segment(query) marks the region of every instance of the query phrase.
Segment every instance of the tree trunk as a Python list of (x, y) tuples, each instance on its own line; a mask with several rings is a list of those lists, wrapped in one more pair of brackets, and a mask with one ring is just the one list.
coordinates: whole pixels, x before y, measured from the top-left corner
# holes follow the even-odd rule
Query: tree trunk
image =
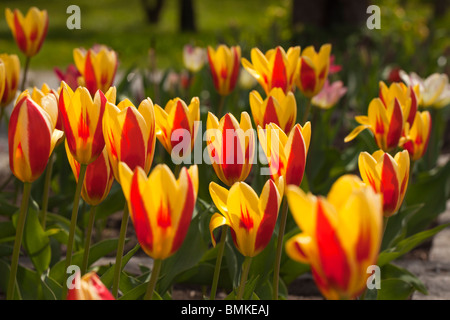
[(196, 27), (195, 13), (193, 0), (179, 0), (180, 18), (180, 31), (187, 31), (196, 32), (197, 28)]
[(147, 18), (147, 22), (151, 24), (155, 24), (155, 26), (158, 22), (160, 17), (160, 13), (163, 6), (164, 0), (141, 0), (141, 3)]

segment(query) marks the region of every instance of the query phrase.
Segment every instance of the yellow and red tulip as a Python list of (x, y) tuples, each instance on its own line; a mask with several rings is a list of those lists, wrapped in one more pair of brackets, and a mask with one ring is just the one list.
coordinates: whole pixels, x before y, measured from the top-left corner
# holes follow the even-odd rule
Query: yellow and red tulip
[(262, 148), (267, 158), (271, 177), (278, 184), (279, 177), (283, 176), (286, 185), (293, 184), (299, 186), (303, 178), (311, 135), (311, 126), (309, 121), (302, 127), (299, 123), (294, 126), (288, 135), (279, 128), (276, 124), (272, 123), (266, 125), (265, 130), (259, 126), (258, 129), (258, 136)]
[(58, 106), (56, 98), (53, 94), (49, 94), (40, 100), (40, 104), (33, 100), (26, 89), (18, 98), (10, 118), (8, 130), (9, 159), (11, 170), (16, 177), (23, 182), (33, 182), (42, 174), (46, 167), (50, 156), (57, 142), (63, 135), (62, 131), (55, 129), (58, 112)]
[(330, 63), (331, 44), (323, 44), (318, 52), (316, 52), (313, 46), (309, 46), (302, 51), (298, 66), (298, 74), (296, 78), (296, 85), (306, 97), (311, 98), (319, 93), (322, 89), (326, 79), (327, 79)]
[(220, 45), (215, 49), (209, 46), (208, 45), (207, 51), (208, 59), (214, 86), (218, 93), (223, 96), (229, 95), (235, 87), (239, 74), (240, 69), (241, 49), (239, 46), (228, 47), (225, 45)]
[(379, 148), (385, 151), (389, 151), (397, 147), (403, 131), (404, 121), (402, 109), (397, 99), (386, 107), (385, 106), (380, 98), (374, 98), (370, 103), (368, 110), (368, 116), (358, 116), (354, 119), (361, 124), (353, 130), (344, 140), (346, 142), (353, 140), (359, 133), (365, 129), (369, 129), (373, 134)]
[(364, 182), (372, 187), (374, 191), (378, 192), (382, 195), (384, 216), (388, 217), (393, 215), (399, 210), (404, 198), (408, 184), (410, 167), (410, 158), (407, 150), (399, 152), (393, 157), (388, 153), (378, 150), (371, 155), (366, 152), (362, 152), (359, 157), (359, 171)]
[(337, 180), (326, 197), (306, 194), (297, 186), (288, 186), (286, 192), (290, 210), (294, 219), (302, 232), (288, 240), (286, 244), (286, 251), (289, 257), (296, 261), (309, 264), (316, 284), (325, 298), (330, 299), (355, 299), (366, 287), (367, 275), (367, 267), (376, 264), (382, 237), (382, 208), (381, 197), (369, 187), (365, 186), (357, 176), (349, 175), (344, 175)]
[(42, 11), (35, 7), (31, 7), (25, 16), (17, 9), (11, 11), (8, 7), (5, 12), (7, 23), (19, 48), (27, 57), (31, 57), (37, 54), (40, 50), (46, 36), (48, 28), (48, 15), (46, 10), (42, 10)]
[(118, 168), (120, 162), (125, 162), (132, 171), (139, 165), (148, 174), (153, 160), (156, 137), (155, 116), (153, 103), (149, 97), (141, 102), (137, 109), (128, 99), (123, 100), (116, 106), (112, 104), (107, 104), (103, 120), (103, 133), (106, 146), (116, 180), (120, 182)]
[(169, 257), (177, 251), (183, 242), (188, 230), (192, 216), (197, 196), (198, 184), (198, 170), (195, 164), (188, 169), (183, 167), (177, 180), (166, 164), (156, 165), (148, 177), (141, 167), (137, 167), (133, 172), (125, 163), (119, 163), (119, 169), (120, 181), (128, 206), (131, 218), (133, 222), (137, 238), (144, 252), (154, 259), (163, 260)]
[(255, 89), (250, 93), (249, 100), (253, 118), (256, 126), (260, 126), (264, 128), (268, 123), (274, 123), (280, 127), (285, 132), (289, 132), (295, 123), (297, 115), (297, 106), (294, 94), (291, 91), (285, 94), (283, 90), (279, 88), (273, 88), (265, 99), (263, 100), (260, 94)]
[[(43, 97), (49, 94), (53, 94), (56, 98), (58, 103), (59, 103), (59, 90), (57, 90), (50, 88), (45, 82), (40, 89), (36, 87), (34, 87), (32, 92), (31, 95), (32, 99), (38, 103), (39, 104)], [(56, 129), (61, 130), (63, 130), (62, 119), (60, 115), (59, 110), (56, 110), (57, 112), (56, 118), (57, 117)]]
[(79, 87), (74, 91), (64, 82), (62, 82), (59, 94), (59, 110), (62, 118), (64, 130), (69, 149), (77, 162), (81, 164), (88, 164), (94, 161), (101, 153), (105, 147), (105, 143), (103, 135), (102, 122), (105, 106), (108, 102), (115, 103), (116, 95), (116, 91), (115, 87), (111, 87), (106, 94), (99, 90), (95, 93), (94, 99), (85, 87)]
[(5, 74), (4, 81), (4, 88), (3, 93), (0, 97), (1, 97), (0, 102), (0, 107), (4, 108), (4, 107), (8, 106), (11, 101), (13, 101), (16, 96), (17, 89), (18, 89), (20, 73), (20, 62), (18, 56), (13, 54), (9, 55), (10, 54), (0, 54), (0, 59), (3, 61)]
[(155, 103), (156, 136), (167, 152), (171, 154), (174, 147), (184, 141), (182, 145), (184, 151), (188, 140), (190, 149), (187, 151), (192, 151), (197, 133), (198, 129), (195, 125), (195, 122), (200, 120), (200, 102), (197, 96), (191, 99), (191, 101), (188, 107), (185, 102), (179, 98), (171, 99), (166, 105), (164, 109)]
[(230, 186), (239, 181), (244, 181), (250, 173), (253, 162), (255, 147), (255, 139), (250, 117), (247, 112), (242, 112), (240, 124), (231, 113), (227, 113), (220, 120), (210, 112), (208, 114), (206, 135), (208, 152), (215, 172), (221, 181), (227, 185)]
[[(92, 162), (87, 166), (84, 180), (81, 192), (82, 197), (86, 203), (92, 206), (95, 206), (101, 203), (108, 195), (111, 189), (114, 178), (112, 167), (105, 147), (101, 154)], [(67, 140), (65, 144), (67, 157), (71, 168), (77, 182), (77, 184), (80, 172), (80, 165), (73, 157), (68, 147)]]
[(73, 288), (68, 291), (67, 300), (115, 300), (112, 294), (111, 294), (95, 272), (89, 272), (79, 279), (81, 274), (77, 273), (74, 281), (79, 283), (79, 288), (77, 289), (75, 283)]
[(82, 76), (79, 80), (79, 85), (85, 86), (93, 97), (98, 90), (105, 92), (113, 85), (114, 80), (118, 64), (117, 53), (113, 50), (103, 45), (96, 45), (89, 49), (79, 48), (74, 49), (73, 54), (76, 67)]
[(209, 227), (213, 245), (217, 245), (213, 233), (216, 228), (226, 225), (230, 227), (233, 241), (237, 249), (246, 257), (253, 257), (257, 255), (266, 247), (270, 240), (275, 227), (282, 198), (279, 191), (283, 194), (284, 182), (280, 180), (280, 184), (278, 187), (273, 180), (269, 179), (265, 184), (259, 198), (256, 193), (249, 185), (244, 182), (237, 182), (228, 190), (213, 182), (210, 183), (209, 188), (212, 199), (220, 213), (216, 213), (212, 216)]
[(404, 149), (408, 151), (410, 156), (411, 160), (415, 161), (423, 157), (427, 149), (431, 133), (432, 121), (430, 114), (427, 110), (422, 112), (417, 112), (412, 127), (408, 127), (405, 131), (405, 137), (402, 137), (400, 141), (400, 146)]
[(289, 48), (287, 52), (281, 47), (277, 46), (276, 48), (268, 50), (265, 55), (257, 48), (253, 48), (251, 51), (251, 63), (243, 57), (242, 62), (243, 67), (257, 80), (267, 94), (274, 88), (281, 88), (286, 93), (293, 90), (295, 76), (300, 54), (300, 47), (298, 46)]
[(311, 99), (311, 103), (316, 106), (322, 109), (329, 109), (335, 105), (339, 100), (347, 91), (347, 87), (344, 86), (342, 81), (335, 81), (330, 86), (328, 79), (325, 82), (323, 87), (321, 91)]

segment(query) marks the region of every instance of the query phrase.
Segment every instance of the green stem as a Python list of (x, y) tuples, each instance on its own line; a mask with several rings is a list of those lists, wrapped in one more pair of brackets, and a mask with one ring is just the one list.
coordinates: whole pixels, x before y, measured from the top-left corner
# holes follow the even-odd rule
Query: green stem
[(52, 170), (54, 161), (54, 153), (52, 153), (49, 159), (44, 179), (44, 186), (42, 204), (42, 211), (41, 209), (40, 219), (43, 230), (45, 230), (46, 226), (46, 218), (48, 207), (48, 201), (50, 185), (51, 178), (52, 174)]
[[(87, 165), (82, 163), (80, 166), (80, 170), (77, 184), (73, 204), (73, 208), (71, 218), (71, 222), (69, 232), (69, 237), (67, 246), (65, 272), (71, 264), (72, 260), (72, 254), (73, 250), (75, 233), (77, 221), (78, 211), (81, 193), (82, 188), (84, 181)], [(65, 273), (65, 280), (63, 284), (62, 297), (63, 301), (67, 296), (68, 287), (67, 284), (67, 273)]]
[(242, 270), (240, 284), (238, 293), (237, 300), (242, 300), (244, 293), (250, 267), (252, 259), (252, 257), (245, 257), (245, 259), (242, 266)]
[(219, 105), (217, 111), (217, 116), (219, 119), (222, 117), (223, 107), (224, 109), (224, 104), (226, 96), (220, 95)]
[(117, 299), (119, 289), (120, 277), (121, 272), (122, 268), (121, 263), (122, 265), (122, 259), (124, 248), (126, 233), (128, 225), (129, 216), (128, 207), (127, 203), (125, 203), (125, 208), (124, 206), (120, 230), (118, 246), (116, 254), (116, 259), (114, 271), (114, 275), (112, 291), (113, 296)]
[(218, 247), (218, 251), (215, 268), (214, 272), (213, 279), (210, 296), (210, 300), (215, 300), (217, 289), (219, 278), (222, 260), (224, 252), (226, 236), (229, 228), (228, 226), (223, 226), (221, 230), (222, 233), (219, 242)]
[(390, 217), (383, 217), (382, 238), (383, 240), (384, 236), (387, 226), (389, 218)]
[(281, 212), (281, 217), (279, 229), (275, 261), (274, 267), (273, 284), (273, 297), (272, 295), (273, 300), (278, 300), (279, 278), (280, 266), (282, 253), (283, 243), (283, 238), (286, 224), (288, 209), (287, 197), (283, 197), (283, 202)]
[(88, 262), (89, 256), (90, 246), (95, 219), (95, 214), (97, 206), (91, 206), (90, 210), (89, 219), (86, 235), (85, 241), (85, 245), (83, 259), (81, 271), (81, 275), (85, 274), (88, 266)]
[(145, 296), (144, 295), (144, 300), (151, 300), (153, 297), (153, 295), (160, 272), (162, 263), (162, 260), (158, 259), (155, 259), (153, 263), (153, 268)]
[(16, 281), (16, 277), (19, 259), (20, 255), (20, 251), (23, 234), (28, 207), (28, 204), (31, 191), (31, 183), (27, 182), (24, 182), (24, 186), (20, 211), (16, 227), (16, 232), (14, 245), (12, 258), (10, 270), (9, 280), (7, 292), (7, 300), (12, 300), (14, 297), (14, 293)]
[(23, 75), (23, 77), (21, 85), (21, 91), (24, 91), (25, 87), (26, 80), (28, 72), (30, 62), (31, 58), (27, 56), (26, 59)]
[(304, 113), (302, 121), (303, 125), (305, 124), (308, 119), (310, 113), (311, 107), (311, 99), (308, 99), (307, 101), (305, 113)]

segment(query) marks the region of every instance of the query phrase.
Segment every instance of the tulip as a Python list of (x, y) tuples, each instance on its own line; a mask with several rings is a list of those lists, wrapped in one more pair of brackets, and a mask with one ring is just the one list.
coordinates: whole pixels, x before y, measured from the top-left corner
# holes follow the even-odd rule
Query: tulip
[(361, 176), (364, 182), (372, 187), (374, 191), (382, 195), (383, 203), (383, 212), (385, 217), (389, 217), (393, 215), (399, 210), (404, 198), (408, 184), (410, 167), (410, 158), (407, 150), (399, 152), (393, 157), (389, 154), (379, 150), (371, 155), (365, 151), (360, 154), (358, 163)]
[(141, 102), (137, 109), (128, 99), (123, 100), (116, 106), (112, 104), (107, 104), (103, 120), (103, 133), (106, 146), (112, 166), (115, 179), (120, 182), (118, 168), (120, 162), (125, 162), (133, 171), (138, 165), (148, 174), (153, 160), (156, 136), (154, 107), (150, 97)]
[(431, 134), (432, 120), (429, 111), (425, 111), (423, 112), (417, 112), (412, 127), (407, 129), (404, 137), (401, 138), (400, 142), (400, 146), (404, 149), (408, 151), (410, 156), (411, 160), (416, 161), (423, 157), (427, 149), (428, 144)]
[(86, 274), (80, 279), (80, 275), (78, 272), (75, 279), (75, 283), (79, 283), (79, 289), (75, 286), (69, 290), (67, 300), (114, 300), (114, 298), (100, 279), (95, 272), (91, 272)]
[(306, 159), (311, 136), (311, 126), (309, 121), (303, 127), (299, 124), (295, 125), (288, 135), (281, 130), (277, 125), (272, 123), (265, 126), (265, 130), (258, 125), (258, 136), (262, 148), (267, 158), (271, 177), (278, 184), (279, 177), (283, 176), (286, 185), (292, 184), (296, 185), (300, 185), (303, 178), (306, 163)]
[(437, 99), (434, 104), (436, 107), (437, 108), (442, 108), (450, 104), (450, 84), (447, 84)]
[(78, 86), (78, 79), (82, 76), (74, 64), (69, 64), (67, 67), (65, 72), (55, 66), (54, 71), (60, 81), (62, 81), (66, 82), (71, 89), (75, 91)]
[(228, 47), (224, 45), (219, 45), (216, 50), (209, 46), (208, 45), (207, 51), (208, 59), (214, 86), (218, 93), (222, 96), (228, 96), (235, 87), (238, 77), (240, 69), (241, 49), (239, 46)]
[(327, 79), (330, 63), (331, 44), (322, 45), (318, 53), (317, 53), (312, 45), (304, 49), (301, 55), (298, 66), (298, 75), (295, 81), (296, 85), (306, 97), (311, 98), (316, 95), (321, 91), (326, 79)]
[(94, 161), (102, 152), (105, 144), (102, 127), (102, 120), (105, 106), (108, 102), (115, 103), (116, 91), (115, 87), (111, 87), (106, 94), (99, 90), (95, 93), (93, 100), (88, 90), (84, 87), (79, 87), (74, 91), (64, 82), (62, 82), (59, 94), (59, 109), (62, 119), (65, 133), (69, 148), (75, 160), (81, 164), (88, 164)]
[(192, 151), (197, 133), (197, 128), (194, 124), (195, 122), (200, 120), (200, 103), (199, 98), (195, 97), (191, 99), (189, 108), (184, 101), (179, 98), (171, 99), (166, 105), (163, 110), (159, 105), (155, 104), (156, 136), (168, 153), (172, 154), (172, 150), (177, 146), (176, 150), (179, 149), (178, 143), (182, 148), (181, 152), (183, 156)]
[(229, 112), (219, 120), (216, 116), (209, 112), (208, 114), (206, 135), (208, 151), (214, 170), (221, 181), (227, 185), (230, 186), (239, 181), (245, 181), (251, 170), (253, 161), (255, 144), (254, 143), (254, 134), (251, 123), (250, 117), (247, 112), (242, 112), (240, 123), (238, 123), (235, 117)]
[(397, 147), (403, 131), (403, 113), (400, 105), (396, 99), (386, 107), (385, 106), (380, 98), (373, 98), (369, 105), (368, 112), (368, 116), (358, 116), (355, 118), (357, 122), (361, 124), (352, 131), (344, 140), (346, 142), (353, 140), (359, 133), (365, 129), (369, 129), (373, 134), (379, 148), (385, 151), (389, 151)]
[[(40, 89), (36, 87), (34, 87), (32, 92), (31, 95), (32, 99), (38, 103), (39, 104), (43, 97), (49, 94), (53, 94), (56, 98), (57, 103), (59, 104), (59, 90), (56, 90), (51, 88), (45, 83), (44, 82)], [(57, 120), (55, 128), (59, 130), (63, 131), (62, 119), (61, 117), (58, 109), (56, 109), (57, 114), (52, 116), (56, 116)]]
[(335, 58), (335, 56), (334, 55), (330, 55), (329, 64), (329, 68), (328, 73), (329, 75), (334, 74), (341, 71), (343, 66), (334, 64)]
[(385, 83), (381, 81), (379, 85), (379, 97), (387, 109), (390, 104), (399, 103), (401, 107), (405, 122), (412, 126), (418, 107), (418, 100), (417, 96), (420, 94), (418, 85), (414, 86), (414, 88), (408, 87), (404, 84), (399, 82), (394, 82), (388, 88)]
[(302, 232), (288, 240), (285, 246), (286, 252), (291, 259), (303, 263), (309, 264), (316, 284), (323, 295), (327, 299), (354, 299), (366, 288), (367, 274), (367, 267), (376, 264), (382, 238), (382, 208), (380, 196), (369, 187), (365, 186), (358, 177), (351, 175), (344, 175), (334, 183), (327, 197), (305, 194), (298, 186), (288, 186), (286, 192), (290, 210), (295, 221)]
[(413, 72), (408, 75), (405, 71), (401, 70), (400, 75), (401, 79), (409, 86), (413, 86), (419, 85), (419, 88), (421, 99), (418, 104), (424, 107), (429, 107), (434, 106), (438, 108), (445, 106), (449, 102), (448, 98), (444, 98), (449, 96), (450, 86), (448, 86), (449, 80), (447, 74), (441, 74), (435, 73), (429, 76), (425, 79), (423, 79), (415, 73)]
[(190, 45), (185, 45), (183, 48), (183, 59), (184, 65), (190, 72), (195, 73), (196, 73), (201, 70), (205, 63), (207, 58), (206, 51), (204, 48), (198, 47), (194, 47)]
[(79, 84), (86, 87), (93, 97), (98, 90), (105, 92), (113, 85), (114, 80), (118, 64), (117, 53), (103, 45), (97, 45), (87, 50), (80, 48), (74, 49), (73, 54), (76, 67), (82, 76), (81, 81), (79, 79)]
[(5, 76), (4, 81), (4, 88), (3, 93), (0, 97), (0, 107), (3, 109), (10, 104), (10, 102), (14, 100), (18, 88), (20, 75), (20, 62), (18, 56), (13, 54), (10, 55), (6, 54), (0, 54), (0, 58), (3, 62), (4, 66), (4, 72)]
[(40, 50), (47, 33), (48, 27), (48, 15), (46, 10), (42, 10), (42, 11), (35, 7), (31, 7), (28, 11), (25, 17), (22, 14), (17, 8), (11, 11), (8, 7), (5, 12), (7, 22), (10, 29), (19, 48), (27, 57), (31, 57), (37, 54)]
[(281, 88), (286, 93), (293, 90), (293, 86), (295, 79), (295, 75), (300, 54), (300, 47), (298, 46), (289, 48), (286, 53), (282, 47), (278, 46), (276, 48), (268, 50), (265, 55), (257, 48), (253, 48), (251, 51), (251, 57), (252, 63), (243, 57), (242, 62), (243, 67), (257, 80), (267, 94), (274, 88)]
[(263, 100), (260, 94), (255, 90), (250, 93), (249, 100), (253, 118), (255, 122), (256, 126), (264, 127), (268, 124), (273, 123), (277, 125), (285, 132), (289, 132), (292, 128), (296, 120), (297, 114), (297, 105), (294, 94), (289, 91), (286, 95), (283, 90), (279, 88), (273, 88), (267, 97)]
[(188, 169), (183, 167), (177, 180), (166, 164), (158, 165), (153, 169), (148, 178), (142, 167), (136, 167), (133, 172), (125, 163), (120, 163), (119, 172), (122, 189), (126, 198), (132, 222), (133, 222), (137, 238), (144, 252), (155, 260), (147, 293), (144, 298), (149, 299), (153, 296), (153, 292), (160, 269), (162, 260), (166, 259), (171, 256), (179, 249), (185, 238), (190, 224), (197, 196), (198, 184), (198, 170), (196, 164)]
[(328, 79), (324, 83), (322, 90), (316, 95), (312, 98), (311, 103), (316, 106), (322, 109), (329, 109), (335, 105), (339, 100), (347, 91), (347, 87), (344, 86), (342, 81), (338, 81), (334, 82), (330, 85)]

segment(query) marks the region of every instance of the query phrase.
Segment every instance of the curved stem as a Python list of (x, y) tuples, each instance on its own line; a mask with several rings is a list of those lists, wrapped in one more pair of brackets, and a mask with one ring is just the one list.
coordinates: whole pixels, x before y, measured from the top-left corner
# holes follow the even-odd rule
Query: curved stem
[[(73, 207), (71, 218), (71, 222), (69, 232), (69, 237), (67, 246), (65, 270), (71, 265), (72, 259), (72, 253), (73, 249), (75, 232), (76, 228), (78, 212), (80, 197), (82, 188), (84, 181), (87, 165), (82, 163), (80, 166), (80, 170), (77, 184), (74, 198)], [(67, 295), (68, 288), (67, 283), (67, 273), (65, 273), (65, 280), (63, 284), (62, 299), (66, 299)]]
[(145, 296), (144, 295), (144, 300), (151, 300), (153, 297), (153, 295), (160, 272), (162, 263), (162, 260), (158, 259), (155, 259), (153, 263), (153, 268)]
[(229, 227), (227, 226), (223, 226), (221, 230), (222, 234), (218, 245), (218, 252), (216, 262), (213, 279), (210, 296), (210, 300), (215, 300), (217, 289), (219, 278), (222, 260), (224, 252), (226, 238)]
[(122, 268), (122, 259), (125, 241), (126, 233), (128, 225), (129, 216), (127, 203), (125, 203), (125, 208), (124, 206), (120, 230), (118, 246), (116, 254), (116, 259), (114, 271), (114, 275), (112, 291), (113, 296), (117, 299), (119, 288), (120, 276)]
[(250, 267), (251, 263), (252, 257), (245, 257), (245, 259), (242, 266), (242, 270), (240, 284), (238, 293), (237, 300), (242, 300), (244, 293)]
[(302, 125), (304, 125), (308, 119), (310, 113), (311, 107), (311, 99), (308, 99), (307, 101), (305, 113), (304, 113), (302, 121)]
[(21, 91), (24, 91), (25, 87), (26, 80), (28, 72), (30, 62), (31, 58), (27, 56), (26, 59), (23, 75), (21, 86)]
[(46, 170), (45, 176), (44, 179), (44, 186), (42, 204), (42, 209), (40, 215), (40, 221), (43, 229), (45, 232), (46, 224), (46, 218), (48, 207), (48, 201), (50, 185), (51, 178), (52, 174), (52, 170), (54, 161), (54, 151), (50, 156)]
[(84, 252), (82, 265), (81, 270), (81, 275), (85, 274), (88, 266), (89, 253), (90, 249), (91, 238), (95, 220), (95, 214), (97, 206), (91, 206), (90, 210), (89, 219), (86, 235)]
[(220, 119), (222, 116), (223, 109), (226, 96), (220, 95), (219, 105), (217, 111), (217, 117)]
[(24, 184), (22, 200), (18, 219), (16, 227), (16, 232), (13, 252), (10, 270), (9, 280), (7, 292), (7, 300), (12, 300), (14, 297), (14, 293), (16, 281), (16, 277), (19, 259), (20, 254), (20, 250), (26, 218), (28, 208), (28, 204), (31, 191), (31, 183), (25, 182)]
[(273, 294), (272, 296), (273, 300), (278, 300), (279, 278), (280, 267), (282, 252), (283, 240), (286, 223), (287, 218), (288, 208), (287, 198), (284, 195), (283, 202), (281, 212), (281, 217), (279, 229), (275, 261), (274, 267), (273, 284)]

